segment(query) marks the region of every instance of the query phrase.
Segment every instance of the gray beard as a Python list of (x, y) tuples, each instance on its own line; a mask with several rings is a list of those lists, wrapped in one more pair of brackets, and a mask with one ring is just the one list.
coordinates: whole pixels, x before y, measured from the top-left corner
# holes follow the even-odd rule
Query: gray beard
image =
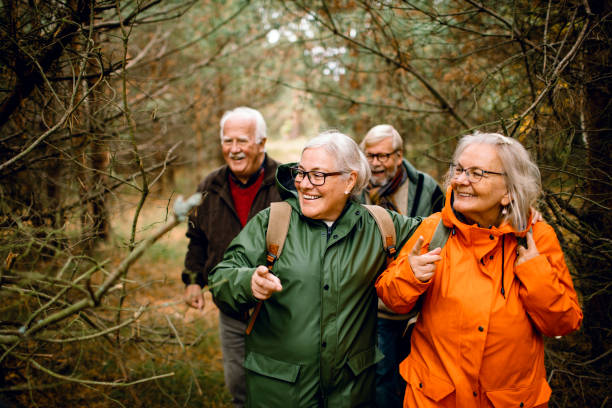
[(371, 186), (376, 187), (380, 187), (385, 185), (390, 181), (391, 177), (386, 177), (379, 181), (372, 178), (371, 177), (370, 182)]

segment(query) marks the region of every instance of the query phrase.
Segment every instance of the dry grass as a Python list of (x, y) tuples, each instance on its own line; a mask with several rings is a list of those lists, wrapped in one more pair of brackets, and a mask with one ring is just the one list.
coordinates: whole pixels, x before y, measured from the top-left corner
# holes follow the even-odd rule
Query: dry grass
[[(184, 222), (155, 243), (144, 256), (133, 265), (124, 279), (125, 296), (122, 306), (122, 321), (132, 317), (139, 308), (144, 307), (145, 311), (136, 322), (114, 333), (91, 340), (59, 344), (32, 344), (32, 352), (37, 362), (61, 375), (73, 378), (78, 381), (62, 381), (25, 366), (17, 360), (14, 373), (2, 372), (0, 388), (8, 386), (12, 391), (0, 397), (0, 406), (57, 407), (206, 407), (224, 408), (231, 407), (229, 393), (224, 389), (222, 362), (218, 334), (218, 313), (208, 292), (205, 293), (206, 306), (203, 312), (188, 308), (183, 299), (184, 286), (180, 279), (187, 242)], [(110, 259), (109, 269), (118, 264), (128, 252), (126, 243), (130, 235), (134, 204), (138, 198), (123, 195), (121, 202), (113, 203), (113, 233), (109, 242), (97, 249), (96, 259)], [(142, 239), (166, 219), (167, 197), (154, 197), (147, 200), (138, 224), (137, 240)], [(118, 284), (96, 309), (86, 313), (88, 319), (106, 327), (115, 326), (122, 287)], [(57, 333), (61, 338), (80, 333), (91, 333), (91, 329), (79, 319), (75, 319)], [(163, 375), (169, 376), (126, 387), (85, 384), (79, 380), (89, 380), (112, 383), (127, 383)], [(96, 278), (101, 281), (103, 277), (100, 272)]]

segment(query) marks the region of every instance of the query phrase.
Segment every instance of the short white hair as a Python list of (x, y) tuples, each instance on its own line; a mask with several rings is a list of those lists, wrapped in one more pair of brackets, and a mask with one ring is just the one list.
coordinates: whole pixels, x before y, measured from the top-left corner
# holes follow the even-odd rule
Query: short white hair
[(259, 144), (266, 138), (267, 130), (265, 121), (262, 114), (258, 111), (254, 109), (249, 107), (242, 106), (234, 109), (226, 111), (223, 115), (220, 121), (220, 137), (222, 142), (224, 134), (224, 127), (225, 123), (230, 117), (234, 116), (238, 116), (250, 119), (255, 122), (255, 142)]
[[(453, 163), (457, 163), (458, 158), (468, 146), (479, 144), (485, 144), (494, 146), (502, 165), (502, 170), (511, 201), (508, 207), (508, 212), (506, 219), (519, 231), (524, 230), (527, 226), (530, 214), (530, 207), (534, 206), (542, 191), (540, 171), (538, 167), (522, 144), (516, 140), (497, 133), (482, 133), (477, 131), (472, 134), (463, 136), (460, 140), (453, 156)], [(446, 180), (445, 185), (449, 186), (452, 176), (449, 170)]]
[(356, 183), (351, 192), (352, 197), (358, 197), (367, 185), (371, 176), (371, 170), (366, 158), (355, 141), (350, 137), (336, 130), (331, 130), (320, 133), (319, 135), (307, 142), (302, 150), (302, 154), (306, 150), (312, 148), (323, 148), (335, 159), (338, 166), (338, 171), (343, 171), (350, 172), (355, 171), (357, 175)]
[(392, 138), (392, 145), (394, 150), (398, 150), (403, 152), (403, 140), (401, 136), (397, 130), (391, 125), (387, 124), (381, 124), (373, 127), (369, 130), (364, 138), (360, 144), (361, 151), (364, 151), (369, 146), (377, 143), (387, 138)]

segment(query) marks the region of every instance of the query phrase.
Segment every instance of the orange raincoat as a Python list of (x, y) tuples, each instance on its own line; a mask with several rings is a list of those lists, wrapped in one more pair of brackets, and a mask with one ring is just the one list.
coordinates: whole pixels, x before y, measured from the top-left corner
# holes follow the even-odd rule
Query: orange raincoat
[[(517, 236), (525, 236), (527, 231), (516, 232), (509, 223), (497, 227), (485, 228), (460, 222), (451, 208), (452, 192), (449, 188), (444, 209), (424, 220), (403, 248), (398, 257), (376, 281), (378, 295), (388, 307), (399, 313), (408, 313), (422, 294), (423, 306), (411, 338), (412, 346), (410, 355), (400, 364), (400, 373), (407, 382), (404, 407), (521, 407), (546, 406), (552, 391), (545, 379), (543, 334), (549, 336), (565, 335), (579, 328), (583, 316), (555, 231), (543, 221), (533, 225), (534, 238), (540, 255), (517, 266)], [(423, 236), (427, 246), (441, 217), (452, 231), (442, 251), (434, 276), (427, 282), (416, 280), (407, 257), (419, 236)]]

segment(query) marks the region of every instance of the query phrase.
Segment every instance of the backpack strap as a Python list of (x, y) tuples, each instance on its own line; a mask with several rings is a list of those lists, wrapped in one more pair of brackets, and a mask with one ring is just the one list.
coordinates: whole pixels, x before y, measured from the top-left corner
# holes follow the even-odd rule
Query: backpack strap
[(435, 229), (429, 244), (429, 250), (432, 250), (438, 247), (443, 248), (447, 241), (451, 232), (451, 229), (445, 226), (441, 217)]
[[(271, 274), (274, 264), (280, 255), (285, 242), (289, 227), (292, 208), (288, 202), (272, 202), (270, 205), (270, 211), (266, 236), (266, 246), (267, 250), (266, 257), (266, 265)], [(263, 302), (259, 301), (256, 305), (250, 317), (247, 327), (245, 331), (248, 336), (251, 333), (256, 319), (260, 311)]]
[(267, 266), (271, 271), (275, 262), (279, 257), (284, 245), (288, 231), (292, 209), (289, 203), (283, 201), (281, 202), (274, 202), (270, 204), (270, 212), (266, 236), (266, 243), (267, 253), (266, 258), (267, 262)]
[[(528, 246), (527, 244), (527, 240), (526, 236), (523, 236), (523, 237), (515, 235), (516, 241), (517, 239), (517, 244), (522, 246), (525, 248), (529, 247)], [(532, 227), (530, 227), (527, 232), (532, 231)]]
[(417, 212), (421, 197), (423, 189), (424, 177), (423, 173), (419, 172), (416, 190), (413, 201), (413, 205), (410, 213), (410, 217), (415, 217), (417, 214)]
[(380, 231), (383, 242), (383, 246), (387, 254), (387, 265), (394, 259), (396, 252), (396, 232), (394, 223), (388, 211), (382, 207), (375, 205), (363, 205), (374, 218)]

